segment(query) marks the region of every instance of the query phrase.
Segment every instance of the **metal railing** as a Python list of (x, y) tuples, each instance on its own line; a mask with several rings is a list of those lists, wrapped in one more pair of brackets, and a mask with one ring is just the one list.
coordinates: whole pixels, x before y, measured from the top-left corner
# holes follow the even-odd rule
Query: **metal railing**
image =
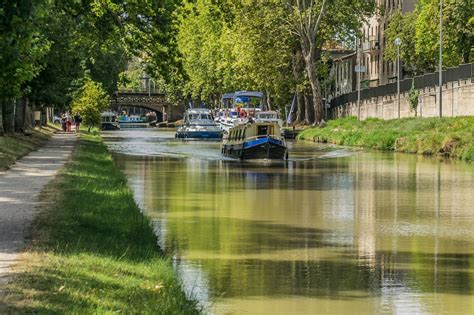
[[(447, 84), (449, 82), (453, 82), (467, 80), (474, 80), (474, 63), (470, 63), (461, 65), (455, 68), (449, 68), (443, 71), (443, 84)], [(391, 83), (361, 90), (361, 101), (367, 100), (372, 98), (393, 96), (397, 94), (397, 82)], [(428, 88), (434, 88), (439, 85), (439, 72), (436, 72), (414, 77), (415, 88), (420, 90)], [(333, 98), (330, 103), (332, 108), (350, 103), (357, 102), (357, 91), (352, 91), (352, 92)], [(408, 78), (400, 81), (400, 93), (408, 92), (412, 86), (413, 78)]]
[(114, 92), (114, 95), (123, 94), (163, 94), (159, 89), (155, 89), (151, 88), (153, 89), (121, 89)]

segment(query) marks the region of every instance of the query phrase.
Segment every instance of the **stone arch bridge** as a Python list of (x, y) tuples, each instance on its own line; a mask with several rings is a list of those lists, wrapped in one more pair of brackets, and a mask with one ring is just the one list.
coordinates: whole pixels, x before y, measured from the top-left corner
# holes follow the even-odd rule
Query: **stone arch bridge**
[(115, 92), (111, 99), (111, 109), (116, 110), (121, 110), (121, 107), (141, 107), (153, 111), (157, 113), (158, 122), (165, 121), (175, 121), (182, 118), (183, 111), (182, 109), (167, 102), (165, 94), (156, 92), (146, 91), (119, 90)]

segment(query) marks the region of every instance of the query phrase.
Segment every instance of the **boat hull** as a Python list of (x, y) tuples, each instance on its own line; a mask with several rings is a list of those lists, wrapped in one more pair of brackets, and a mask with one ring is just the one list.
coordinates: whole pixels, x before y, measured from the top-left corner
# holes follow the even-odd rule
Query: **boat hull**
[(111, 130), (120, 130), (120, 126), (116, 123), (108, 122), (102, 122), (101, 125), (101, 129), (104, 130), (110, 131)]
[(258, 139), (253, 140), (245, 141), (239, 144), (224, 144), (222, 147), (222, 154), (228, 157), (242, 159), (240, 160), (263, 159), (278, 159), (280, 160), (287, 159), (287, 148), (284, 143), (280, 140), (275, 139), (270, 137), (263, 137)]
[(176, 138), (185, 139), (221, 139), (222, 137), (222, 132), (214, 131), (178, 131), (175, 136)]
[(149, 127), (149, 123), (139, 122), (120, 122), (119, 120), (119, 124), (121, 128), (147, 128)]

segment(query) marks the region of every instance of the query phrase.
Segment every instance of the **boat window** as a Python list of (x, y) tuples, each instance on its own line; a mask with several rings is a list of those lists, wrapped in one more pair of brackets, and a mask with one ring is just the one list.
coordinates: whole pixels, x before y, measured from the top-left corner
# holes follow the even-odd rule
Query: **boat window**
[(242, 138), (243, 133), (242, 130), (243, 132), (242, 128), (240, 131), (239, 129), (239, 136), (238, 140), (241, 140)]
[(257, 127), (257, 136), (266, 136), (268, 133), (268, 125), (261, 125)]

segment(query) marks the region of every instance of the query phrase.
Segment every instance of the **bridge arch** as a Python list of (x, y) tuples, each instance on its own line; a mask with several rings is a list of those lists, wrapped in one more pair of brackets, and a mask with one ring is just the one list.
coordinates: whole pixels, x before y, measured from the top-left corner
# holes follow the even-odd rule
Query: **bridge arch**
[(117, 110), (123, 106), (128, 106), (144, 108), (156, 112), (158, 121), (176, 121), (182, 117), (183, 111), (169, 103), (166, 99), (165, 94), (145, 91), (126, 91), (122, 90), (114, 93), (114, 94), (111, 98), (111, 108)]

